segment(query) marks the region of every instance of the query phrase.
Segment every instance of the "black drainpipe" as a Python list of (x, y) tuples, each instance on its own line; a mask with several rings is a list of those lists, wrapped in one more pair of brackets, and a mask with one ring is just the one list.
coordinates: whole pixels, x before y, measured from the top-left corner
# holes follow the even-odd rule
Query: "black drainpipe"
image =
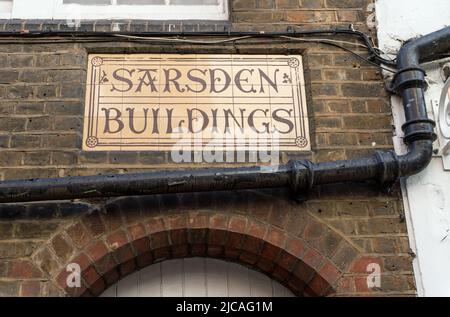
[(432, 144), (436, 137), (434, 130), (435, 123), (427, 117), (426, 106), (424, 97), (425, 73), (419, 64), (423, 62), (436, 60), (450, 51), (450, 26), (441, 30), (407, 43), (400, 50), (397, 63), (398, 71), (394, 78), (391, 90), (402, 97), (406, 121), (403, 127), (405, 134), (404, 141), (408, 146), (409, 152), (402, 156), (397, 156), (394, 151), (377, 151), (370, 157), (350, 160), (316, 163), (306, 160), (297, 160), (275, 167), (254, 167), (198, 169), (107, 175), (24, 180), (11, 180), (0, 182), (0, 203), (122, 196), (211, 191), (282, 187), (289, 186), (297, 199), (302, 200), (313, 186), (333, 183), (375, 180), (386, 187), (401, 178), (415, 174), (426, 168), (432, 158)]

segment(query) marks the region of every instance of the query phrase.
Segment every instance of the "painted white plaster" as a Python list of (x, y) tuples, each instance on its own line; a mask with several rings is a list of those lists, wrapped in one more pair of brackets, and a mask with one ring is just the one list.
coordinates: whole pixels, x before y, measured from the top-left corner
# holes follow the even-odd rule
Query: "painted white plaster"
[[(402, 183), (402, 189), (409, 236), (412, 250), (416, 255), (414, 262), (415, 277), (419, 296), (450, 296), (450, 171), (444, 171), (443, 160), (441, 156), (435, 156), (427, 169), (419, 174), (411, 177)], [(396, 55), (403, 41), (433, 32), (446, 26), (450, 25), (450, 0), (377, 0), (376, 7), (377, 14), (379, 46), (385, 52)], [(426, 92), (427, 109), (431, 118), (438, 120), (436, 103), (439, 99), (444, 86), (444, 79), (442, 75), (442, 68), (444, 60), (423, 65), (428, 74), (427, 80), (429, 87)], [(394, 138), (394, 145), (398, 154), (405, 153), (405, 147), (401, 140), (402, 134), (401, 129), (404, 119), (401, 101), (398, 97), (392, 97), (392, 108), (397, 134)], [(435, 144), (435, 148), (439, 149), (441, 145), (438, 140)], [(435, 132), (440, 133), (439, 128)]]

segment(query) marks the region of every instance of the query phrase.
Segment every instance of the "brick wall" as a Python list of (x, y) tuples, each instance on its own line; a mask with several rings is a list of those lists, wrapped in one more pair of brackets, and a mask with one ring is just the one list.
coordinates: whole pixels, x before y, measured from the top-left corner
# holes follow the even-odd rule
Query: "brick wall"
[[(209, 256), (229, 259), (258, 269), (278, 280), (300, 295), (415, 295), (410, 252), (398, 187), (386, 195), (373, 183), (319, 186), (311, 192), (307, 203), (295, 204), (284, 190), (244, 191), (236, 193), (214, 193), (42, 203), (0, 205), (0, 295), (27, 296), (96, 295), (119, 278), (155, 261), (182, 256)], [(304, 54), (313, 151), (305, 156), (282, 152), (282, 162), (298, 157), (321, 161), (359, 157), (375, 150), (392, 148), (392, 129), (389, 102), (379, 70), (334, 47), (300, 43), (239, 44), (214, 47), (208, 46), (167, 45), (161, 46), (117, 42), (107, 43), (0, 44), (0, 179), (10, 179), (115, 173), (190, 166), (171, 163), (167, 153), (135, 152), (81, 152), (82, 119), (87, 52), (136, 52), (271, 53), (278, 54), (300, 52)], [(366, 25), (368, 0), (234, 0), (232, 4), (232, 30), (285, 30), (289, 25), (304, 29), (354, 25), (357, 29), (375, 35)], [(83, 267), (83, 288), (76, 290), (64, 288), (65, 266), (75, 260)], [(62, 24), (32, 21), (10, 21), (1, 24), (0, 30), (62, 28)], [(370, 263), (380, 263), (382, 271), (381, 289), (368, 289), (366, 266)], [(176, 29), (228, 29), (228, 24), (174, 24)], [(107, 30), (111, 23), (97, 22), (80, 26), (88, 29)], [(167, 23), (160, 24), (139, 22), (142, 30), (167, 27)], [(135, 24), (123, 20), (120, 28), (134, 30)]]

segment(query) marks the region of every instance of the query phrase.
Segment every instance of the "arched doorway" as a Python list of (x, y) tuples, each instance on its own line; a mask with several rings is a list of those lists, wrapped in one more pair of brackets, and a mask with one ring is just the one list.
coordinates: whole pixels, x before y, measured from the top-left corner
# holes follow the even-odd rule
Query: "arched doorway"
[[(220, 207), (207, 207), (205, 201), (197, 197), (196, 202), (202, 201), (202, 207), (195, 206), (194, 210), (186, 210), (180, 203), (191, 196), (183, 196), (175, 201), (171, 195), (159, 196), (128, 197), (113, 200), (87, 214), (75, 219), (73, 223), (62, 228), (55, 238), (72, 243), (73, 253), (61, 255), (59, 262), (49, 279), (68, 296), (99, 296), (111, 286), (131, 275), (152, 265), (175, 259), (182, 259), (198, 257), (216, 259), (237, 263), (261, 272), (287, 288), (296, 296), (328, 296), (334, 293), (342, 277), (359, 255), (359, 250), (323, 223), (317, 220), (307, 213), (291, 210), (289, 214), (289, 224), (281, 224), (270, 216), (283, 212), (284, 205), (276, 206), (275, 212), (268, 215), (254, 214), (254, 211), (242, 212), (234, 202), (232, 207), (227, 207), (227, 202), (232, 200), (223, 197), (214, 199), (223, 202)], [(67, 265), (77, 263), (81, 270), (81, 287), (73, 288), (67, 286)], [(53, 242), (44, 246), (38, 253), (47, 255), (55, 252)], [(264, 203), (264, 197), (256, 196), (255, 204), (244, 204), (253, 208), (259, 204)]]
[(194, 258), (173, 259), (154, 264), (125, 277), (104, 291), (101, 297), (289, 297), (294, 296), (292, 292), (278, 282), (259, 272), (239, 264), (217, 259), (196, 257)]

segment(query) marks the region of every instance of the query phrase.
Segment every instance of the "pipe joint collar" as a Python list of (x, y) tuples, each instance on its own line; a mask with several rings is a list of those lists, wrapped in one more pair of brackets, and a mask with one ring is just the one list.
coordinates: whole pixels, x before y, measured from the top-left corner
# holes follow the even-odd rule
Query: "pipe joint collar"
[(292, 160), (287, 163), (290, 168), (291, 177), (290, 186), (292, 191), (296, 194), (301, 193), (301, 191), (306, 189), (308, 191), (312, 189), (314, 185), (314, 168), (315, 164), (309, 160)]
[(399, 159), (394, 150), (385, 152), (381, 151), (376, 151), (374, 155), (378, 163), (379, 168), (378, 177), (378, 182), (382, 185), (391, 183), (395, 182), (399, 179), (400, 175), (399, 169), (400, 165)]
[(402, 129), (405, 132), (404, 141), (405, 144), (410, 144), (416, 141), (423, 140), (429, 140), (433, 142), (437, 139), (437, 136), (433, 129), (436, 125), (435, 121), (427, 118), (422, 119), (418, 119), (410, 120), (403, 124)]
[(393, 78), (390, 86), (388, 89), (391, 93), (398, 94), (403, 90), (407, 88), (424, 88), (426, 85), (425, 77), (426, 73), (424, 69), (418, 66), (413, 66), (409, 67), (403, 68), (396, 72)]

